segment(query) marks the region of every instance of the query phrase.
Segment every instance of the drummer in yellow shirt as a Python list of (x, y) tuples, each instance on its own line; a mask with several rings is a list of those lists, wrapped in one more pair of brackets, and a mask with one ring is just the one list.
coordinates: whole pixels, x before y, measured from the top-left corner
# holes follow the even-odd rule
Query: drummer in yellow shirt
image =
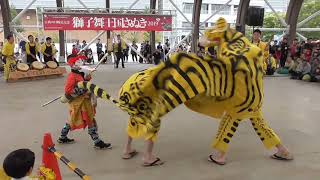
[(261, 31), (259, 29), (255, 29), (253, 33), (252, 39), (252, 43), (259, 47), (262, 50), (264, 59), (264, 72), (266, 72), (267, 68), (268, 61), (269, 57), (269, 47), (268, 43), (262, 42), (261, 39)]
[(3, 60), (4, 64), (4, 78), (6, 81), (8, 80), (10, 71), (12, 68), (16, 63), (14, 56), (14, 49), (15, 45), (14, 42), (14, 38), (12, 34), (11, 34), (6, 37), (7, 41), (4, 45), (2, 51)]

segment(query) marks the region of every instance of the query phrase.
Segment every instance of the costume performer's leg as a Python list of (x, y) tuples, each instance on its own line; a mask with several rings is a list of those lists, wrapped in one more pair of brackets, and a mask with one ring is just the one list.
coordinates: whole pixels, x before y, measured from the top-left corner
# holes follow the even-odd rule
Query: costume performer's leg
[(14, 65), (15, 63), (13, 62), (15, 61), (9, 58), (5, 58), (4, 71), (4, 79), (7, 80), (9, 79), (9, 75), (11, 70), (12, 63)]
[(281, 143), (279, 138), (271, 128), (267, 125), (265, 120), (263, 118), (262, 113), (261, 116), (257, 118), (252, 118), (250, 119), (253, 127), (257, 134), (260, 138), (262, 142), (267, 149), (270, 149)]
[(71, 128), (69, 124), (64, 124), (66, 125), (62, 128), (61, 133), (61, 137), (60, 135), (61, 139), (67, 139), (67, 136)]
[(224, 152), (225, 153), (228, 149), (229, 144), (233, 136), (236, 131), (239, 124), (241, 120), (239, 119), (234, 119), (230, 116), (229, 115), (225, 115), (220, 122), (218, 132), (212, 146), (217, 150), (220, 152)]
[(91, 126), (93, 127), (88, 127), (88, 133), (91, 137), (95, 144), (96, 144), (100, 141), (102, 140), (100, 139), (97, 131), (97, 127), (95, 126)]

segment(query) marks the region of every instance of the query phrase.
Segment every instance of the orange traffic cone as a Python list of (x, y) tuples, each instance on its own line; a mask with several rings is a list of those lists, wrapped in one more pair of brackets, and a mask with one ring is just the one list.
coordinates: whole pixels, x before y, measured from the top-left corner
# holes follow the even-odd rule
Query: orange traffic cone
[(53, 153), (49, 151), (50, 146), (51, 147), (54, 147), (54, 142), (53, 144), (52, 138), (50, 133), (46, 133), (44, 136), (43, 141), (43, 147), (42, 145), (43, 151), (42, 162), (44, 166), (45, 167), (50, 169), (54, 171), (56, 178), (56, 180), (62, 180), (62, 178), (60, 172), (59, 166), (56, 158)]

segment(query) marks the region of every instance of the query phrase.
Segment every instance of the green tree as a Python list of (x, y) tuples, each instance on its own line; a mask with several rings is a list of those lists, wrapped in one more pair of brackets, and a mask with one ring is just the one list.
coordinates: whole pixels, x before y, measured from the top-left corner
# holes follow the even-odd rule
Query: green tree
[[(305, 0), (301, 8), (298, 19), (298, 23), (305, 19), (316, 12), (320, 10), (320, 5), (319, 0)], [(284, 28), (281, 24), (280, 22), (273, 12), (271, 12), (265, 14), (263, 27), (268, 28)], [(313, 19), (308, 22), (309, 23), (304, 24), (302, 28), (319, 28), (320, 26), (320, 16), (318, 16)], [(320, 32), (299, 32), (306, 37), (320, 37)], [(263, 41), (268, 41), (272, 35), (276, 33), (280, 33), (281, 35), (282, 31), (280, 32), (264, 32), (263, 37)], [(279, 16), (285, 19), (285, 14), (283, 13), (278, 13)]]
[[(279, 20), (273, 12), (269, 12), (271, 13), (266, 13), (264, 19), (263, 27), (268, 28), (283, 28)], [(282, 34), (284, 32), (282, 31), (278, 32), (263, 32), (263, 40), (266, 41), (270, 41), (270, 40), (274, 34), (278, 33)], [(278, 13), (278, 16), (285, 18), (285, 14), (283, 13)]]
[[(15, 6), (11, 5), (10, 8), (10, 12), (12, 19), (16, 17), (18, 14), (16, 10)], [(19, 32), (23, 32), (25, 30), (21, 27), (15, 29)], [(18, 19), (19, 20), (15, 21), (15, 25), (21, 25), (21, 21)]]
[[(298, 22), (300, 22), (316, 12), (320, 10), (320, 4), (319, 0), (305, 0), (302, 7), (298, 18)], [(320, 28), (320, 16), (318, 16), (311, 20), (307, 23), (302, 26), (302, 28)], [(320, 36), (320, 32), (302, 32), (300, 33), (306, 37), (312, 37), (319, 38)]]

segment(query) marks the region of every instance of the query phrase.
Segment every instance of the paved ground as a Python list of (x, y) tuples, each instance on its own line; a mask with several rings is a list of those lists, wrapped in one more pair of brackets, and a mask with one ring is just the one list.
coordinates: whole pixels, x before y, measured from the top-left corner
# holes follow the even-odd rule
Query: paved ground
[[(134, 159), (127, 161), (121, 160), (122, 144), (126, 141), (125, 129), (128, 116), (109, 102), (99, 101), (99, 106), (97, 110), (97, 117), (101, 137), (105, 140), (113, 142), (113, 150), (101, 151), (95, 150), (86, 130), (72, 133), (72, 137), (77, 140), (77, 144), (67, 145), (57, 145), (56, 148), (61, 151), (95, 180), (151, 180), (163, 179), (204, 180), (240, 179), (247, 180), (268, 180), (272, 179), (291, 180), (315, 180), (320, 178), (320, 145), (319, 141), (320, 131), (319, 113), (320, 85), (293, 80), (283, 77), (265, 79), (265, 101), (264, 108), (265, 116), (269, 123), (295, 155), (295, 160), (291, 162), (281, 162), (270, 159), (269, 155), (273, 153), (265, 150), (248, 121), (242, 123), (233, 140), (228, 158), (228, 164), (222, 167), (210, 163), (205, 160), (211, 149), (210, 145), (218, 126), (217, 121), (192, 112), (181, 106), (164, 118), (159, 140), (156, 146), (156, 150), (161, 158), (167, 162), (164, 166), (152, 168), (141, 168), (141, 155)], [(41, 149), (42, 137), (45, 132), (51, 132), (54, 138), (58, 137), (61, 128), (67, 117), (66, 105), (59, 103), (52, 104), (46, 108), (41, 108), (41, 104), (63, 92), (64, 78), (7, 84), (2, 81), (0, 83), (0, 100), (1, 126), (0, 137), (1, 141), (0, 158), (1, 163), (7, 153), (18, 148), (30, 148), (36, 152), (38, 165), (41, 161)], [(144, 65), (128, 64), (126, 69), (113, 69), (112, 65), (103, 65), (96, 74), (94, 82), (104, 88), (108, 89), (113, 96), (117, 96), (117, 91), (124, 80), (132, 73), (147, 67)], [(79, 178), (68, 170), (65, 166), (60, 164), (64, 179), (75, 180)], [(139, 141), (135, 143), (137, 150), (143, 150), (143, 141)]]

